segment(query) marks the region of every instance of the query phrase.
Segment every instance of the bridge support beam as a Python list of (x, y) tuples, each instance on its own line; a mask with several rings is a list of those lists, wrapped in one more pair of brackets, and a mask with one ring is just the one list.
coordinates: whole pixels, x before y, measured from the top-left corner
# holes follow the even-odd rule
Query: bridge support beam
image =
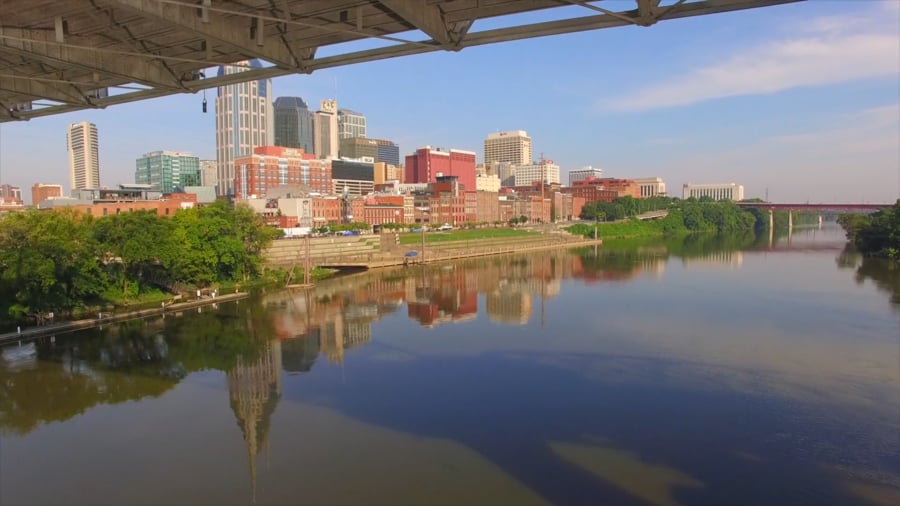
[(772, 249), (774, 244), (774, 212), (773, 208), (768, 210), (769, 218), (769, 249)]
[(820, 215), (818, 217), (818, 228), (821, 229), (823, 225), (823, 217), (824, 216)]

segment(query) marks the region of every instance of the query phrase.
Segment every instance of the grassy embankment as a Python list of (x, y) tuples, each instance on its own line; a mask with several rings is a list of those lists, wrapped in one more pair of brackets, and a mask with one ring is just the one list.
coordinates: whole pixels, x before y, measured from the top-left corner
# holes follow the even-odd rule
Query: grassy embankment
[[(539, 236), (540, 234), (536, 232), (526, 230), (507, 228), (498, 228), (494, 229), (466, 229), (441, 232), (425, 232), (426, 243), (458, 241), (520, 237)], [(404, 233), (400, 235), (400, 244), (407, 245), (421, 244), (422, 237), (422, 233)]]

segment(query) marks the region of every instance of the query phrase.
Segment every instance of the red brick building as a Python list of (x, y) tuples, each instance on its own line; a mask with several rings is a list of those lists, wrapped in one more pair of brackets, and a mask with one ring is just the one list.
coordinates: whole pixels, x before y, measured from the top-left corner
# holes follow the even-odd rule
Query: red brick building
[(40, 203), (49, 198), (60, 197), (62, 196), (62, 185), (52, 184), (35, 183), (32, 187), (32, 205), (36, 206)]
[(152, 211), (161, 216), (172, 216), (179, 210), (196, 206), (197, 194), (169, 194), (162, 200), (123, 201), (119, 202), (100, 202), (90, 205), (73, 205), (68, 207), (95, 217), (100, 217), (127, 212), (142, 211)]
[(311, 191), (326, 194), (332, 193), (331, 169), (330, 161), (317, 159), (314, 155), (306, 153), (301, 149), (272, 146), (255, 147), (253, 155), (236, 158), (234, 162), (235, 174), (235, 198), (249, 198), (253, 196), (265, 196), (269, 188), (286, 185), (308, 185)]
[(343, 219), (342, 216), (343, 204), (341, 199), (333, 197), (317, 197), (312, 199), (312, 205), (313, 223), (315, 227), (320, 227), (328, 225), (341, 224)]
[(578, 219), (582, 211), (586, 200), (582, 197), (560, 192), (553, 193), (553, 213), (556, 221), (569, 221)]
[(635, 198), (641, 198), (640, 187), (634, 180), (627, 179), (605, 178), (588, 178), (583, 180), (574, 182), (572, 186), (562, 188), (560, 191), (584, 198), (586, 203), (591, 203), (601, 201), (610, 202), (616, 198), (627, 196)]
[(419, 149), (414, 153), (406, 156), (405, 173), (404, 183), (429, 183), (436, 182), (438, 175), (457, 177), (460, 185), (467, 191), (476, 191), (476, 177), (475, 166), (476, 154), (472, 152), (452, 149), (448, 151), (444, 151), (427, 146)]

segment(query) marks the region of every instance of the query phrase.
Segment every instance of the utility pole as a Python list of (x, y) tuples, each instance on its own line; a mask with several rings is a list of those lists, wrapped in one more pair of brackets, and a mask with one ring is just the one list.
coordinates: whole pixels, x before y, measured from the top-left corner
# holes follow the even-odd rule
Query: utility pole
[(309, 287), (311, 280), (311, 260), (310, 255), (311, 247), (310, 249), (311, 234), (307, 234), (305, 237), (305, 255), (304, 278), (304, 284)]

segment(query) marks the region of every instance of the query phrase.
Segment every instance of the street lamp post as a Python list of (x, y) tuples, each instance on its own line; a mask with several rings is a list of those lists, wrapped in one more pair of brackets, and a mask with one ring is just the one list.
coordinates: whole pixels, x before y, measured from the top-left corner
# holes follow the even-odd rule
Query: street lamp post
[(426, 222), (426, 218), (429, 214), (428, 208), (417, 208), (422, 212), (421, 227), (421, 244), (422, 242), (421, 250), (422, 256), (421, 263), (426, 263), (426, 239), (425, 232)]

